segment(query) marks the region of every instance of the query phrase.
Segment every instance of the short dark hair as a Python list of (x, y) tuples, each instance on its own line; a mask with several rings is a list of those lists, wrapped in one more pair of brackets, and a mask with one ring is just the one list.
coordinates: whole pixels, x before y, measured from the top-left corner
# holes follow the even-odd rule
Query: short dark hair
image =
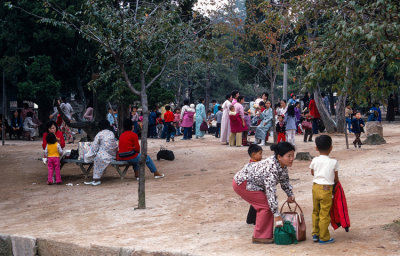
[(225, 97), (226, 101), (227, 100), (232, 96), (231, 94), (227, 94)]
[(189, 105), (189, 99), (185, 99), (184, 101), (184, 105)]
[(214, 99), (210, 102), (214, 103), (218, 102)]
[(318, 150), (321, 151), (325, 151), (329, 150), (329, 149), (332, 145), (332, 138), (328, 135), (320, 135), (315, 139), (315, 143)]
[(222, 110), (222, 106), (218, 106), (218, 110)]
[(56, 122), (52, 120), (46, 123), (46, 131), (48, 132), (50, 128), (54, 125), (56, 127), (56, 131), (58, 131), (58, 127)]
[(291, 143), (287, 142), (280, 142), (277, 144), (272, 144), (270, 147), (271, 151), (274, 151), (276, 159), (279, 156), (277, 155), (283, 156), (287, 153), (291, 151), (295, 151), (295, 148)]
[(265, 92), (261, 95), (263, 96), (264, 94), (268, 99), (269, 95), (267, 92)]
[(104, 120), (100, 120), (98, 124), (98, 126), (101, 131), (103, 130), (110, 129), (110, 127), (111, 127), (109, 122), (107, 120), (103, 119)]
[(237, 95), (236, 94), (240, 93), (239, 92), (238, 90), (233, 90), (231, 94), (233, 98)]
[(29, 111), (26, 115), (28, 117), (33, 117), (33, 112)]
[(244, 96), (240, 95), (237, 100), (239, 103), (243, 98), (244, 100)]
[(251, 144), (248, 149), (248, 153), (251, 158), (252, 154), (259, 152), (263, 150), (262, 147), (257, 144)]
[(323, 91), (321, 94), (322, 97), (325, 97), (325, 93)]
[(202, 103), (204, 100), (204, 98), (202, 97), (200, 98), (199, 99), (199, 103)]
[(260, 101), (259, 104), (259, 106), (265, 106), (265, 102), (264, 101)]
[(127, 118), (128, 119), (124, 119), (123, 123), (123, 127), (124, 131), (131, 131), (133, 126), (132, 121), (131, 119)]
[(165, 105), (165, 110), (169, 111), (171, 108), (171, 106), (167, 105), (166, 107)]
[(57, 139), (54, 133), (48, 133), (46, 136), (46, 140), (47, 144), (55, 144), (57, 141)]

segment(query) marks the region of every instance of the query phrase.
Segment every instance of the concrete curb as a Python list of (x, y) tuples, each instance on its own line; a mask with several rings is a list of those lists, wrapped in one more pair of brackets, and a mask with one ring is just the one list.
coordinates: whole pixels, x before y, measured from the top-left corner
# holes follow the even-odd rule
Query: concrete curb
[(106, 256), (189, 256), (188, 254), (174, 253), (158, 251), (159, 252), (137, 251), (133, 248), (127, 247), (120, 247), (102, 246), (93, 244), (89, 247), (80, 246), (76, 244), (62, 242), (41, 238), (26, 237), (11, 235), (6, 235), (0, 234), (0, 256), (53, 256), (55, 255), (60, 256), (64, 255), (73, 256), (95, 256), (99, 255)]

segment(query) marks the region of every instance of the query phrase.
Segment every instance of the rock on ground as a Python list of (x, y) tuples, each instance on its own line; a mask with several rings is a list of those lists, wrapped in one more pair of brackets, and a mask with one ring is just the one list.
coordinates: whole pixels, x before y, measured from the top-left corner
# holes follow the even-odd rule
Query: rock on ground
[(386, 143), (385, 139), (378, 134), (371, 134), (367, 136), (367, 139), (362, 142), (363, 144), (368, 145), (379, 145), (384, 144)]

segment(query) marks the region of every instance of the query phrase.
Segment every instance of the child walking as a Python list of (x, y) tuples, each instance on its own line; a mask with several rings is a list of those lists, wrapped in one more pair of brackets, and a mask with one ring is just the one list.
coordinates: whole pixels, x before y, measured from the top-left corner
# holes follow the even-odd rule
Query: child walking
[(356, 112), (355, 118), (351, 121), (352, 127), (351, 129), (352, 131), (355, 135), (355, 139), (353, 142), (354, 147), (357, 148), (357, 144), (358, 144), (358, 148), (361, 148), (362, 143), (360, 139), (361, 133), (361, 132), (365, 132), (364, 131), (363, 127), (365, 126), (364, 123), (363, 119), (361, 118), (361, 114), (360, 112)]
[(45, 150), (45, 155), (47, 156), (48, 174), (48, 179), (47, 184), (52, 186), (53, 182), (53, 171), (55, 170), (56, 177), (56, 181), (57, 185), (62, 183), (60, 171), (60, 157), (62, 154), (62, 149), (54, 133), (48, 133), (46, 137), (46, 140), (47, 144)]
[(286, 133), (286, 127), (284, 121), (284, 117), (281, 115), (279, 115), (278, 118), (278, 122), (276, 126), (276, 131), (278, 136), (277, 139), (277, 143), (281, 142), (281, 141), (285, 142), (286, 140), (285, 131)]
[(330, 237), (328, 227), (330, 223), (330, 211), (332, 204), (332, 195), (333, 185), (338, 182), (338, 161), (330, 158), (329, 155), (333, 149), (331, 136), (326, 135), (318, 136), (315, 141), (317, 149), (321, 155), (314, 158), (310, 165), (311, 173), (314, 177), (312, 190), (313, 204), (312, 222), (313, 226), (312, 231), (313, 241), (322, 244), (334, 243), (334, 239)]
[(287, 110), (285, 117), (286, 129), (286, 134), (287, 142), (291, 143), (294, 147), (295, 145), (295, 136), (297, 128), (296, 122), (295, 109), (294, 105), (290, 105)]
[(302, 127), (304, 131), (304, 142), (307, 142), (307, 137), (309, 142), (312, 142), (312, 138), (313, 134), (312, 129), (312, 118), (310, 114), (308, 113), (306, 113), (304, 121), (302, 123)]

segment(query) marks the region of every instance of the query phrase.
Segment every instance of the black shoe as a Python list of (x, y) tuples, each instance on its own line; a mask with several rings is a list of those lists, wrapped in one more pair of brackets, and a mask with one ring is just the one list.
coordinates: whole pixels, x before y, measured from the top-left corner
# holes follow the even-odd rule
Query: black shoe
[(310, 140), (307, 141), (312, 142), (314, 141), (310, 139)]
[(358, 145), (358, 148), (361, 148), (361, 145)]
[(307, 142), (307, 140), (304, 140), (304, 142)]

